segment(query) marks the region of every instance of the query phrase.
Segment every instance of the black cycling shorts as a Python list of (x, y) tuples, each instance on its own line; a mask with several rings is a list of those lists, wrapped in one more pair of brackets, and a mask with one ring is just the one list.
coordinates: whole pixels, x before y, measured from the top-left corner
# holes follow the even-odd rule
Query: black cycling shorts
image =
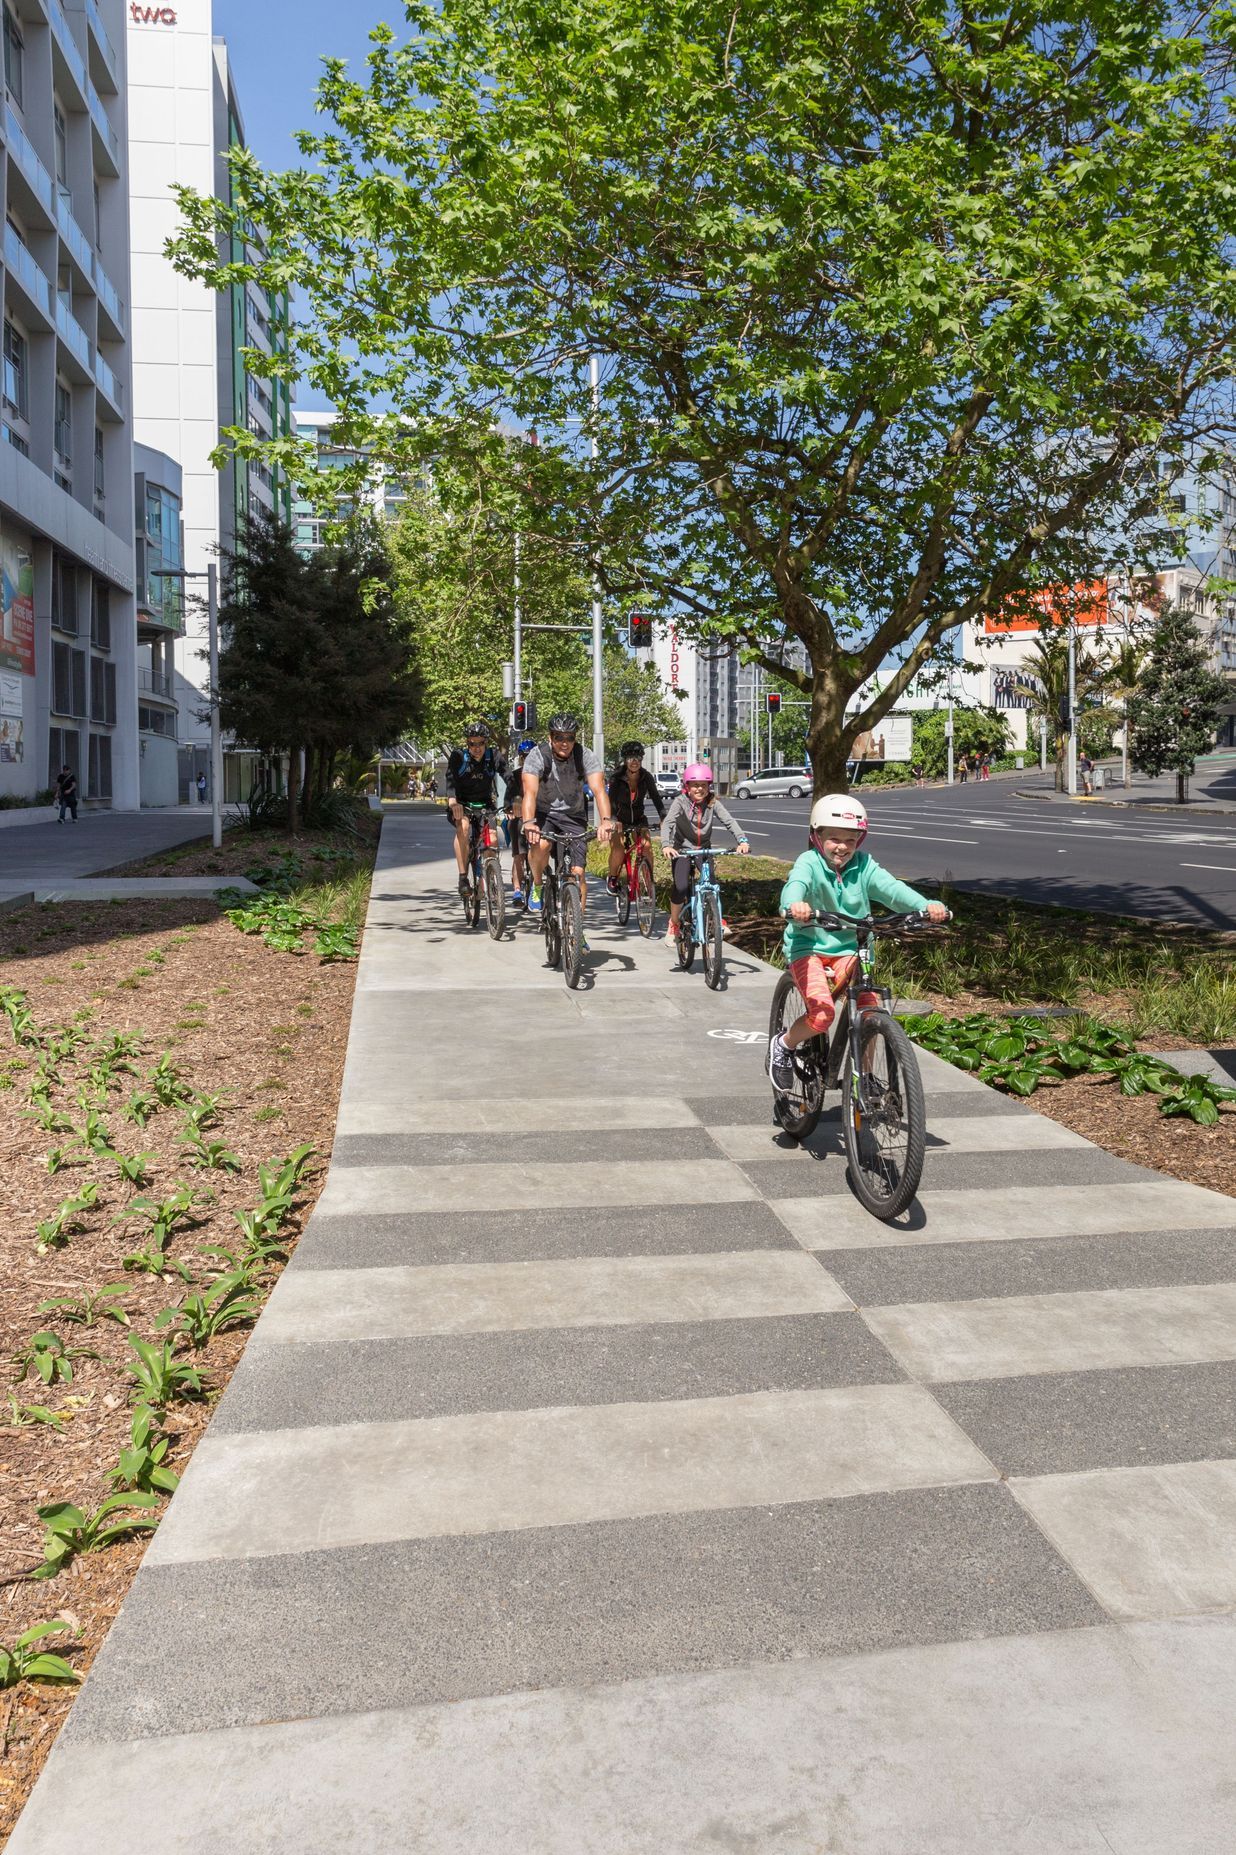
[(547, 841), (557, 837), (567, 838), (566, 854), (570, 868), (582, 868), (586, 866), (587, 841), (587, 819), (565, 813), (543, 813), (538, 810), (535, 822)]

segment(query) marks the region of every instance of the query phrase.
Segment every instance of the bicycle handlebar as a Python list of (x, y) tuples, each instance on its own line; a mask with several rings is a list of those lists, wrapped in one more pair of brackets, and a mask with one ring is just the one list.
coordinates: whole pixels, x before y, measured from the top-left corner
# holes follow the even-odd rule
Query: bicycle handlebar
[[(821, 926), (840, 931), (862, 930), (875, 936), (890, 935), (903, 930), (926, 926), (943, 926), (944, 922), (933, 921), (924, 911), (917, 910), (886, 914), (880, 917), (851, 917), (828, 911), (813, 910), (810, 918)], [(788, 910), (780, 910), (781, 919), (791, 919)], [(954, 919), (950, 911), (945, 918), (946, 922)]]

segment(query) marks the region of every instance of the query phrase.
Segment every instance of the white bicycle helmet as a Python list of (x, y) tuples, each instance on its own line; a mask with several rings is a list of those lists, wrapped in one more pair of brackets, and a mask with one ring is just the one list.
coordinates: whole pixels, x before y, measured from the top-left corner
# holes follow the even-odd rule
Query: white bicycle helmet
[(858, 831), (860, 846), (869, 828), (868, 816), (862, 804), (850, 794), (834, 793), (823, 796), (814, 802), (810, 814), (810, 830), (832, 828)]

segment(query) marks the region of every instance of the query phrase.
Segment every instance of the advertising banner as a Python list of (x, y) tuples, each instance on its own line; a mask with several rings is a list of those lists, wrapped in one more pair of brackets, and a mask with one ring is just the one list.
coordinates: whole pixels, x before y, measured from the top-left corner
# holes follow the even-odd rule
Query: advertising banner
[(0, 763), (16, 764), (23, 760), (24, 751), (23, 677), (19, 673), (8, 670), (0, 670)]
[(1109, 622), (1108, 590), (1105, 578), (1046, 588), (1017, 601), (1017, 616), (1011, 609), (984, 617), (983, 626), (985, 634), (991, 636), (1038, 632), (1044, 628), (1071, 624), (1077, 626), (1098, 626)]
[(0, 588), (2, 592), (2, 617), (0, 621), (0, 668), (13, 670), (32, 677), (35, 673), (33, 563), (29, 550), (13, 532), (6, 530), (0, 535)]

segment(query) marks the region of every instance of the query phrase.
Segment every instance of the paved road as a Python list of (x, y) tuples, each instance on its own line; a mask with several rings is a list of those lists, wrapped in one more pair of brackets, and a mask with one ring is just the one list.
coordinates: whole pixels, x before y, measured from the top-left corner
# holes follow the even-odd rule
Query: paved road
[[(970, 889), (1021, 895), (1026, 899), (1236, 929), (1236, 817), (1191, 815), (1178, 821), (1168, 813), (1126, 810), (1092, 804), (1063, 805), (1047, 797), (1018, 798), (1019, 785), (1000, 780), (950, 788), (860, 790), (874, 825), (868, 847), (898, 875), (935, 884), (946, 878)], [(731, 806), (737, 818), (749, 830), (753, 851), (792, 858), (804, 845), (809, 802), (766, 798)]]
[(501, 947), (463, 931), (437, 819), (387, 818), (357, 988), (335, 1154), (326, 1190), (177, 1494), (9, 1850), (91, 1849), (93, 1855), (332, 1855), (345, 1846), (433, 1855), (1083, 1855), (1177, 1855), (1236, 1846), (1230, 1739), (1236, 1686), (1236, 1278), (1229, 1199), (1137, 1170), (928, 1057), (931, 1147), (920, 1202), (896, 1229), (867, 1218), (848, 1193), (833, 1120), (806, 1151), (775, 1140), (761, 1058), (771, 975), (740, 955), (720, 996), (594, 908), (588, 985), (568, 994), (527, 931)]

